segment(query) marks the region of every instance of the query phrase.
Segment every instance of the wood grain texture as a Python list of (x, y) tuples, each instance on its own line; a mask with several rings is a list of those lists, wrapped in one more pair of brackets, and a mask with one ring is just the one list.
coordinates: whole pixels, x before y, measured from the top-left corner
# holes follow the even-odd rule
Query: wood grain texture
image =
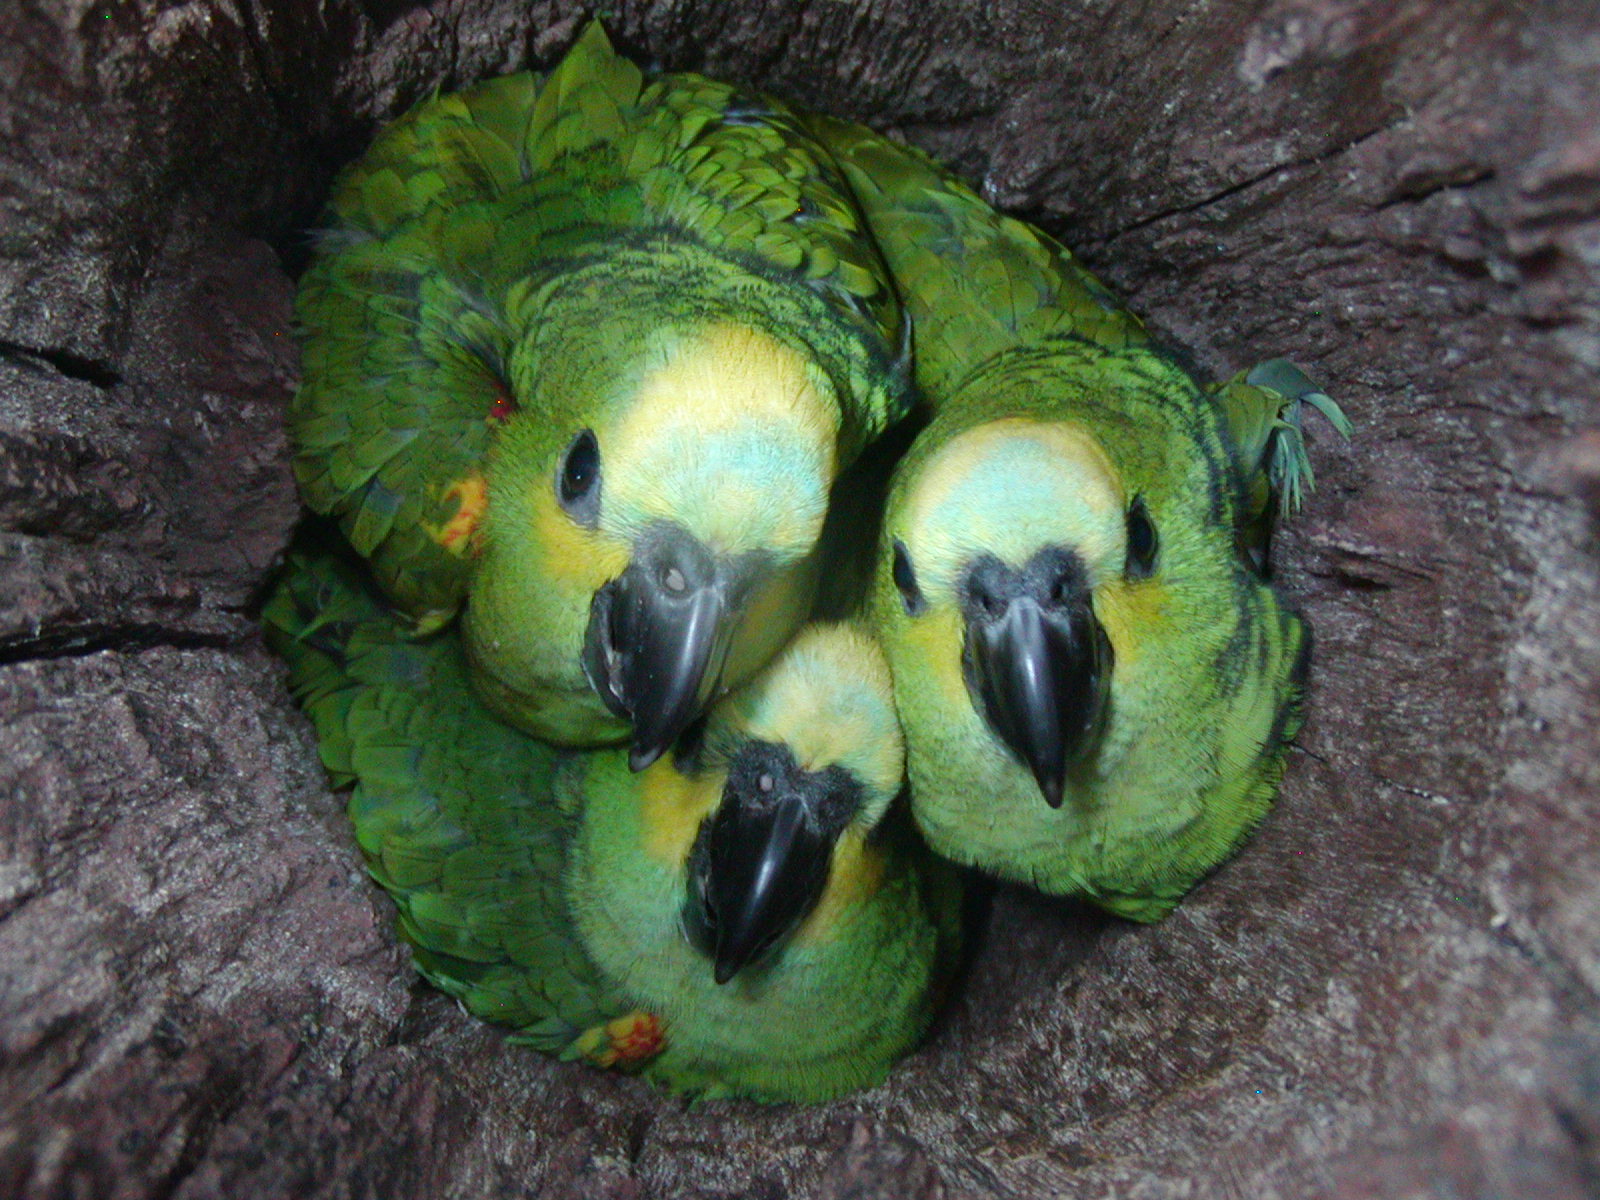
[(249, 603), (296, 518), (280, 416), (295, 375), (288, 298), (328, 179), (382, 121), (431, 91), (556, 57), (577, 32), (579, 11), (567, 2), (25, 0), (0, 12), (0, 1194), (30, 1197), (872, 1197), (1584, 1197), (1600, 1187), (1600, 133), (1600, 25), (1587, 1), (1245, 0), (982, 4), (974, 0), (626, 0), (607, 10), (618, 43), (641, 60), (744, 80), (896, 132), (948, 159), (999, 202), (1056, 232), (1214, 378), (1279, 352), (1310, 368), (1358, 422), (1355, 442), (1314, 447), (1321, 490), (1277, 547), (1277, 572), (1317, 635), (1311, 714), (1276, 811), (1245, 851), (1160, 926), (1136, 928), (1005, 890), (966, 988), (932, 1040), (877, 1090), (819, 1109), (676, 1104), (633, 1082), (519, 1052), (413, 980), (317, 765), (313, 741), (254, 632)]

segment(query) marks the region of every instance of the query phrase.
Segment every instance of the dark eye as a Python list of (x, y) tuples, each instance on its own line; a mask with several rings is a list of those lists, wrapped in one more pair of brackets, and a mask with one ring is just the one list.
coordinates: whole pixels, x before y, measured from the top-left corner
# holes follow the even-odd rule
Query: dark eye
[(597, 440), (592, 430), (586, 429), (577, 434), (565, 453), (560, 470), (558, 485), (558, 498), (563, 508), (581, 523), (591, 525), (597, 521), (600, 492), (600, 458)]
[(1136, 497), (1128, 509), (1126, 520), (1126, 539), (1127, 551), (1125, 573), (1129, 579), (1145, 579), (1153, 574), (1159, 549), (1158, 537), (1142, 497)]
[(904, 545), (899, 539), (895, 539), (893, 546), (892, 576), (908, 615), (917, 616), (925, 607), (925, 602), (918, 586), (908, 553)]

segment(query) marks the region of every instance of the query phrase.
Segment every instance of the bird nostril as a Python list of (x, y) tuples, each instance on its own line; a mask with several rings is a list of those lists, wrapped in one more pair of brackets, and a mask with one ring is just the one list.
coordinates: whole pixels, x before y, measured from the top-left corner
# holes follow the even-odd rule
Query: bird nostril
[(1026, 590), (1016, 571), (990, 556), (982, 556), (968, 568), (961, 585), (962, 603), (969, 619), (990, 623), (1003, 619), (1015, 598)]

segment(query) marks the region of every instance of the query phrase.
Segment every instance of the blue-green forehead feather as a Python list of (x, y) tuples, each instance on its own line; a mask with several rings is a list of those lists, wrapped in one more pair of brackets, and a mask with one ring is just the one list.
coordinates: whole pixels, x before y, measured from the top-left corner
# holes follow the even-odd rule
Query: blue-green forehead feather
[(1019, 567), (1041, 549), (1053, 545), (1072, 550), (1084, 563), (1093, 582), (1121, 567), (1125, 498), (1120, 472), (1092, 427), (1073, 419), (1043, 420), (1012, 416), (986, 421), (960, 431), (915, 464), (891, 506), (890, 534), (906, 543), (914, 567), (928, 585), (950, 588), (976, 555), (987, 554)]
[(712, 733), (730, 753), (740, 740), (753, 739), (787, 745), (804, 770), (822, 770), (835, 765), (847, 770), (868, 789), (861, 819), (868, 825), (875, 823), (901, 786), (904, 768), (903, 743), (893, 701), (888, 666), (875, 640), (861, 627), (845, 624), (807, 626), (768, 669), (726, 702), (714, 717)]
[(1035, 438), (1021, 437), (988, 443), (969, 463), (969, 469), (924, 516), (927, 521), (944, 528), (966, 532), (975, 546), (990, 546), (996, 537), (1021, 525), (1037, 524), (1037, 515), (1054, 513), (1073, 504), (1079, 494), (1076, 484), (1059, 469), (1059, 457)]

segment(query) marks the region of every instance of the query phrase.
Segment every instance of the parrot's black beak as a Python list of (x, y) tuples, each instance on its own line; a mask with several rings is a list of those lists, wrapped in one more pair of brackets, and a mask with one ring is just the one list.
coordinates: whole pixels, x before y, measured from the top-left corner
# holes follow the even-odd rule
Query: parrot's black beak
[(619, 577), (600, 588), (593, 596), (582, 661), (588, 680), (612, 712), (632, 721), (634, 730), (629, 766), (639, 772), (656, 760), (718, 694), (724, 666), (748, 589), (750, 563), (720, 563), (702, 544), (677, 525), (661, 525), (640, 539), (630, 564)]
[(1054, 809), (1062, 804), (1068, 775), (1094, 755), (1107, 713), (1113, 662), (1112, 645), (1093, 612), (1081, 565), (1072, 553), (1052, 548), (1041, 552), (1018, 572), (987, 556), (968, 569), (963, 598), (967, 622), (962, 665), (971, 701), (995, 734), (1030, 768), (1047, 803)]
[(836, 766), (819, 773), (800, 770), (785, 747), (751, 742), (733, 763), (719, 809), (703, 823), (690, 863), (690, 893), (686, 907), (686, 927), (695, 943), (712, 959), (715, 981), (722, 985), (788, 935), (814, 909), (828, 882), (834, 845), (860, 803), (860, 789), (846, 772)]

